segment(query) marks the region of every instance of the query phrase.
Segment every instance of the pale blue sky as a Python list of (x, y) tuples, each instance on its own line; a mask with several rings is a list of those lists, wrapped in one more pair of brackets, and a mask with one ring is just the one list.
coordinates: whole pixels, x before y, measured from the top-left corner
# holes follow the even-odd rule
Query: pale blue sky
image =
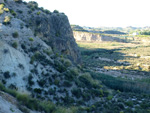
[[(146, 26), (150, 26), (150, 0), (33, 0), (36, 1), (39, 5), (40, 7), (44, 7), (45, 9), (49, 9), (51, 12), (56, 9), (60, 11), (60, 12), (64, 12), (68, 17), (71, 24), (74, 24), (84, 26), (96, 27), (103, 26), (112, 27), (116, 27), (137, 26), (141, 27)], [(27, 1), (32, 1), (30, 0), (24, 0)]]

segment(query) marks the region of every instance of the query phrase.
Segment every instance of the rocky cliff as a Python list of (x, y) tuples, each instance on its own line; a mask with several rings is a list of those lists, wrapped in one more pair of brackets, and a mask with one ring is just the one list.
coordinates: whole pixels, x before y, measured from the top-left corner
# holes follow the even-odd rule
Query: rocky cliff
[(94, 42), (98, 42), (109, 41), (114, 42), (112, 41), (121, 42), (125, 41), (116, 37), (109, 36), (101, 35), (97, 33), (84, 32), (78, 31), (73, 31), (74, 37), (76, 41), (81, 41)]
[(39, 37), (49, 45), (51, 46), (54, 51), (64, 55), (71, 59), (74, 63), (77, 62), (79, 63), (81, 59), (80, 58), (80, 54), (77, 45), (73, 36), (72, 30), (67, 17), (64, 13), (60, 13), (56, 11), (53, 13), (52, 13), (47, 10), (43, 10), (45, 9), (38, 8), (38, 4), (35, 2), (31, 2), (27, 4), (22, 3), (16, 4), (16, 3), (12, 1), (8, 1), (10, 2), (7, 2), (7, 6), (9, 9), (13, 9), (14, 12), (16, 12), (16, 18), (20, 19), (25, 22), (25, 25), (29, 27), (29, 28), (35, 33), (33, 34)]

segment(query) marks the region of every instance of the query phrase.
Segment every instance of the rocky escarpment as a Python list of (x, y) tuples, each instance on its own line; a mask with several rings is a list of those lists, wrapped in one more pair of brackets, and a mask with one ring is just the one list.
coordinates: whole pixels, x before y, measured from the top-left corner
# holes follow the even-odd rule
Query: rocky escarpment
[(111, 41), (122, 42), (125, 41), (116, 37), (102, 35), (94, 33), (86, 32), (77, 31), (73, 31), (74, 37), (76, 41), (83, 41), (92, 42), (96, 42)]
[(77, 45), (73, 36), (72, 30), (69, 23), (68, 19), (66, 15), (62, 13), (60, 13), (56, 11), (53, 13), (52, 13), (47, 10), (43, 10), (42, 8), (38, 8), (38, 4), (35, 2), (31, 2), (26, 5), (27, 4), (22, 3), (16, 4), (16, 3), (12, 1), (8, 1), (7, 4), (8, 8), (13, 9), (14, 12), (16, 12), (16, 17), (20, 19), (25, 22), (26, 26), (28, 26), (34, 33), (34, 35), (37, 35), (49, 45), (51, 46), (55, 53), (56, 52), (62, 54), (66, 56), (72, 60), (72, 61), (77, 62), (79, 63), (81, 59), (80, 58), (80, 54)]

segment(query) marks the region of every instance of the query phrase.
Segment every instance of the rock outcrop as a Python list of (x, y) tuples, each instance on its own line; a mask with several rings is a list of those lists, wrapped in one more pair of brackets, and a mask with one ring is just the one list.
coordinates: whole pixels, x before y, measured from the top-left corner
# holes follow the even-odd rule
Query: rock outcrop
[[(25, 22), (28, 27), (35, 33), (33, 34), (38, 36), (49, 45), (51, 46), (54, 51), (64, 55), (71, 59), (74, 63), (80, 63), (81, 59), (80, 58), (80, 54), (76, 42), (75, 44), (75, 39), (74, 39), (72, 30), (67, 17), (64, 13), (57, 13), (59, 12), (52, 13), (47, 11), (47, 9), (44, 13), (43, 9), (37, 8), (38, 5), (34, 2), (32, 2), (27, 5), (23, 3), (17, 4), (14, 2), (8, 2), (7, 4), (9, 9), (13, 8), (12, 9), (18, 14), (15, 16)], [(23, 13), (20, 13), (21, 12)]]
[(101, 35), (97, 33), (84, 32), (78, 31), (73, 31), (74, 37), (76, 41), (83, 41), (87, 42), (85, 41), (90, 42), (98, 42), (109, 41), (113, 42), (113, 41), (117, 42), (121, 42), (125, 41), (116, 37), (109, 36)]

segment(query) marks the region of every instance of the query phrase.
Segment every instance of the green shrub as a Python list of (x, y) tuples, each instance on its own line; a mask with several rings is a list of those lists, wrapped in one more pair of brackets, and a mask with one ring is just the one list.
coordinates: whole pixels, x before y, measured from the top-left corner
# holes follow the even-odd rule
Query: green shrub
[(17, 96), (18, 92), (16, 90), (12, 89), (5, 89), (5, 93), (6, 92), (15, 97)]
[(41, 94), (42, 92), (43, 91), (39, 88), (35, 88), (34, 91), (36, 93)]
[(0, 82), (0, 90), (3, 91), (5, 90), (5, 86)]
[(25, 50), (26, 48), (27, 47), (23, 44), (21, 44), (21, 48)]
[(79, 78), (80, 81), (84, 84), (83, 87), (93, 88), (92, 87), (94, 86), (92, 85), (96, 83), (95, 82), (89, 73), (85, 73), (81, 74), (81, 76)]
[(10, 24), (11, 18), (10, 16), (6, 16), (3, 22), (4, 25)]
[(30, 37), (29, 40), (30, 41), (34, 41), (34, 39)]
[(9, 9), (8, 8), (4, 8), (4, 11), (9, 12)]
[(12, 47), (17, 48), (18, 47), (18, 43), (16, 42), (15, 41), (12, 45)]
[(55, 79), (54, 84), (58, 86), (60, 82), (58, 79)]
[(57, 70), (61, 73), (66, 71), (68, 69), (58, 61), (56, 60), (55, 59), (54, 63)]
[(58, 10), (54, 10), (53, 13), (59, 13), (59, 11)]
[(39, 85), (39, 86), (43, 87), (46, 83), (46, 80), (42, 79), (37, 81)]
[(64, 62), (65, 67), (69, 67), (73, 64), (72, 63), (69, 59), (65, 59)]
[(33, 77), (31, 73), (28, 77), (28, 81), (29, 85), (30, 86), (34, 85), (34, 81), (33, 80), (32, 81)]
[(4, 7), (4, 4), (0, 4), (0, 9), (1, 11)]
[(82, 93), (81, 90), (82, 89), (75, 89), (71, 90), (72, 94), (78, 98), (80, 98)]
[(15, 38), (18, 38), (19, 35), (18, 32), (15, 32), (11, 35)]
[(10, 12), (15, 18), (17, 14), (14, 10), (10, 9)]
[(109, 100), (110, 100), (114, 97), (111, 95), (106, 98)]
[[(74, 76), (78, 76), (79, 74), (79, 70), (75, 67), (73, 67), (69, 69), (71, 75), (72, 74)], [(68, 66), (72, 66), (70, 65), (73, 63), (69, 62), (67, 64)]]
[(50, 14), (52, 13), (48, 10), (44, 10), (44, 11), (46, 14)]
[(4, 11), (2, 10), (0, 10), (0, 15), (2, 15)]
[(23, 104), (25, 105), (28, 104), (29, 100), (29, 96), (26, 94), (18, 94), (17, 96), (17, 100), (18, 100)]
[(36, 59), (35, 56), (32, 56), (30, 62), (30, 64), (33, 64)]
[(132, 101), (128, 101), (124, 103), (127, 104), (125, 105), (132, 107), (133, 106), (133, 102)]
[(52, 54), (52, 50), (50, 49), (46, 49), (45, 51), (45, 49), (42, 51), (48, 55), (51, 55)]
[(37, 15), (40, 15), (41, 14), (40, 10), (38, 13), (37, 11)]
[(56, 106), (52, 103), (49, 101), (45, 102), (47, 101), (44, 101), (40, 103), (39, 104), (40, 109), (45, 111), (47, 113), (52, 113), (55, 109), (56, 111)]

